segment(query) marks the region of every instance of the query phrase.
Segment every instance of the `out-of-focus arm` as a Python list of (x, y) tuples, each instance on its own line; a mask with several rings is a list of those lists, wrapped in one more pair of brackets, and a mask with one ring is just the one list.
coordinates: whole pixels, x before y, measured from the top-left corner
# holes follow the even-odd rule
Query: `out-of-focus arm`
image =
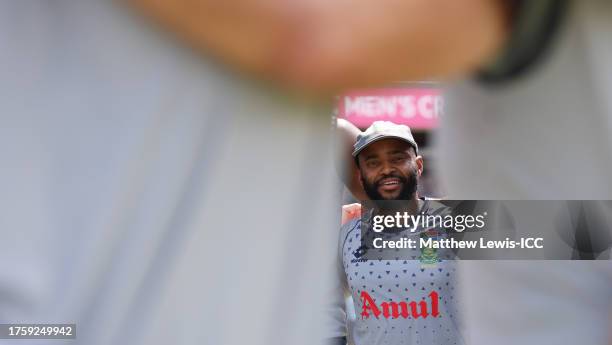
[(127, 0), (164, 26), (187, 39), (193, 46), (215, 56), (243, 70), (295, 86), (319, 92), (332, 92), (340, 88), (370, 85), (400, 80), (416, 80), (433, 77), (451, 76), (474, 70), (493, 55), (503, 42), (506, 32), (504, 3), (499, 0), (384, 0), (377, 1), (351, 0), (237, 0), (229, 2), (214, 0)]

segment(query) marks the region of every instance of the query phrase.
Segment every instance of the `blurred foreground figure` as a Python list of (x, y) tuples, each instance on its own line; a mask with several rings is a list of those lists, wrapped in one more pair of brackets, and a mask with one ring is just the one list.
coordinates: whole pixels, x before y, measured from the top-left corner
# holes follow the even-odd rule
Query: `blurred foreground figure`
[[(0, 6), (0, 300), (0, 323), (24, 322), (77, 323), (77, 340), (57, 343), (94, 345), (141, 344), (317, 344), (322, 331), (318, 325), (326, 289), (326, 269), (334, 267), (338, 202), (332, 196), (336, 189), (329, 151), (329, 108), (295, 101), (260, 84), (245, 81), (200, 56), (124, 4), (110, 1), (1, 1)], [(0, 340), (2, 344), (43, 344), (50, 340)]]
[(456, 83), (448, 88), (447, 96), (448, 114), (443, 121), (439, 141), (442, 150), (440, 160), (451, 197), (469, 199), (612, 199), (612, 185), (608, 182), (612, 173), (612, 97), (612, 4), (608, 1), (589, 0), (585, 1), (539, 1), (534, 4), (525, 0), (515, 12), (515, 27), (495, 63), (483, 67), (479, 78)]
[[(447, 112), (439, 136), (440, 164), (451, 199), (599, 199), (612, 200), (612, 140), (612, 16), (612, 1), (583, 1), (523, 1), (515, 14), (515, 28), (499, 58), (497, 66), (483, 67), (480, 78), (467, 80), (449, 86), (447, 94)], [(524, 261), (510, 262), (462, 262), (460, 276), (463, 290), (462, 303), (471, 344), (561, 344), (582, 343), (607, 345), (612, 344), (610, 329), (612, 322), (612, 263), (608, 261)], [(609, 225), (591, 228), (591, 241), (612, 229)], [(599, 257), (610, 260), (609, 249)]]

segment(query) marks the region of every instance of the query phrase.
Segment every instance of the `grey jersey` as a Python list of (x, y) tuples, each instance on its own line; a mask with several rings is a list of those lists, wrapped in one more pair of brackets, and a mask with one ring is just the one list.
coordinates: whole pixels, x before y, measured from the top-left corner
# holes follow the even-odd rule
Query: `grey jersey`
[[(405, 258), (396, 258), (392, 260), (374, 259), (363, 260), (364, 252), (361, 246), (361, 219), (356, 219), (342, 226), (339, 244), (340, 276), (344, 290), (349, 292), (353, 300), (356, 319), (351, 323), (350, 336), (356, 345), (370, 344), (374, 345), (419, 344), (464, 344), (456, 295), (458, 288), (456, 281), (456, 265), (454, 261), (443, 260), (434, 264), (424, 264), (419, 258), (421, 252), (417, 249), (402, 253)], [(383, 309), (380, 303), (389, 302), (412, 302), (431, 301), (430, 294), (434, 290), (439, 296), (439, 316), (417, 317), (385, 317), (384, 313), (377, 316), (372, 313), (372, 309), (367, 307), (367, 315), (363, 315), (364, 301), (368, 307), (369, 303), (365, 301), (363, 291), (370, 296), (382, 313)], [(372, 249), (370, 255), (376, 257), (383, 249)]]
[(335, 181), (328, 155), (329, 109), (295, 101), (255, 83), (240, 79), (185, 47), (118, 1), (25, 1), (0, 1), (0, 323), (21, 322), (77, 323), (77, 339), (69, 344), (312, 344), (319, 340), (318, 314), (325, 289), (325, 271), (332, 265), (337, 233), (333, 228), (338, 202), (334, 199)]

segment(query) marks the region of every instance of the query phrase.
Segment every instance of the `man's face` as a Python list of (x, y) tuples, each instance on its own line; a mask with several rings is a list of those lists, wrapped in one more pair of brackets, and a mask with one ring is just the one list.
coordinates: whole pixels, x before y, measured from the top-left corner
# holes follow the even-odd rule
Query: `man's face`
[(423, 162), (421, 157), (416, 155), (411, 145), (403, 140), (395, 139), (382, 139), (367, 146), (358, 156), (361, 179), (365, 192), (371, 200), (409, 200), (413, 198), (417, 189), (418, 178), (422, 170)]

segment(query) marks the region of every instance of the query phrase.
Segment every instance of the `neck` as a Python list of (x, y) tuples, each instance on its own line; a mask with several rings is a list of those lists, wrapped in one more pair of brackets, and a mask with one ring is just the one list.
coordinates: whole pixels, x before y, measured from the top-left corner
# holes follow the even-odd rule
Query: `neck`
[(384, 215), (394, 215), (399, 212), (410, 214), (414, 214), (418, 213), (419, 208), (418, 201), (418, 197), (415, 192), (410, 199), (406, 200), (380, 200), (376, 202), (379, 206), (377, 214)]

